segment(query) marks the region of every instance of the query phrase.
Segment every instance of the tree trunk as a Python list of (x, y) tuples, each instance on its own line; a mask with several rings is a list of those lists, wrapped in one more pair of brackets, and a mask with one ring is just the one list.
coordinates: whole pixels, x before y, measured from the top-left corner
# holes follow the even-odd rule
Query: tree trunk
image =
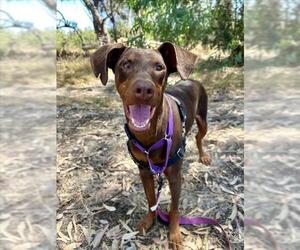
[(110, 20), (112, 23), (113, 27), (113, 31), (114, 41), (117, 42), (117, 29), (115, 20), (114, 16), (113, 5), (112, 1), (114, 0), (110, 0), (109, 2), (110, 12)]
[(117, 34), (117, 29), (114, 17), (113, 15), (110, 19), (112, 23), (113, 27), (113, 33), (114, 41), (117, 42), (117, 37), (118, 39)]
[(98, 40), (100, 41), (102, 45), (107, 44), (108, 42), (108, 38), (104, 28), (105, 19), (101, 18), (97, 6), (96, 7), (92, 0), (82, 0), (86, 7), (90, 12), (92, 14), (94, 30)]

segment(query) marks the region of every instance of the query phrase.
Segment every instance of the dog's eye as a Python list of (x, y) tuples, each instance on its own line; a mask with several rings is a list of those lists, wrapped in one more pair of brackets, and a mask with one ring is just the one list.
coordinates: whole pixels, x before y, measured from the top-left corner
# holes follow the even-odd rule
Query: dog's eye
[(131, 61), (124, 61), (122, 65), (123, 68), (127, 70), (131, 69), (132, 64)]
[(155, 70), (158, 71), (162, 71), (164, 69), (162, 64), (158, 63), (156, 63), (155, 66)]

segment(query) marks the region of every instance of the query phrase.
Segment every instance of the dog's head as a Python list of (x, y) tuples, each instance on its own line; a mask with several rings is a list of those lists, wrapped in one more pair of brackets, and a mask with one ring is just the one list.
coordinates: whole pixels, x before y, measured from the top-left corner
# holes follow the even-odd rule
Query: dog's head
[(162, 102), (163, 93), (166, 87), (168, 75), (174, 72), (178, 72), (182, 79), (187, 79), (193, 68), (196, 60), (196, 56), (171, 43), (167, 42), (161, 45), (157, 50), (151, 49), (146, 49), (128, 48), (121, 44), (106, 45), (99, 48), (91, 57), (91, 63), (93, 71), (96, 77), (100, 77), (102, 84), (106, 85), (108, 78), (108, 68), (111, 68), (115, 75), (115, 80), (116, 88), (123, 102), (126, 117), (130, 128), (138, 132), (146, 131), (150, 126), (151, 121), (158, 107)]

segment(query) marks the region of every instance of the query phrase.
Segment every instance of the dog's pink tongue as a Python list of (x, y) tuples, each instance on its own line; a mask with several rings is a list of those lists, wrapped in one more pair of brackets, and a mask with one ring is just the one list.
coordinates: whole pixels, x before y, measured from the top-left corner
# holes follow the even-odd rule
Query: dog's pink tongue
[(141, 104), (137, 105), (129, 105), (130, 116), (134, 121), (136, 123), (139, 125), (141, 125), (145, 123), (146, 121), (150, 119), (150, 108), (152, 108), (148, 105), (144, 105)]

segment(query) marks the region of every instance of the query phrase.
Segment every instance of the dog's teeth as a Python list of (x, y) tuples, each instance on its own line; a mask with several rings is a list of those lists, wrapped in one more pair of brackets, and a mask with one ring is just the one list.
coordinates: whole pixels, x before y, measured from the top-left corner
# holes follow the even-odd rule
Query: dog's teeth
[(144, 122), (141, 124), (137, 124), (135, 120), (132, 118), (131, 120), (133, 125), (138, 128), (142, 128), (147, 127), (145, 126), (149, 123), (149, 119), (148, 119)]

